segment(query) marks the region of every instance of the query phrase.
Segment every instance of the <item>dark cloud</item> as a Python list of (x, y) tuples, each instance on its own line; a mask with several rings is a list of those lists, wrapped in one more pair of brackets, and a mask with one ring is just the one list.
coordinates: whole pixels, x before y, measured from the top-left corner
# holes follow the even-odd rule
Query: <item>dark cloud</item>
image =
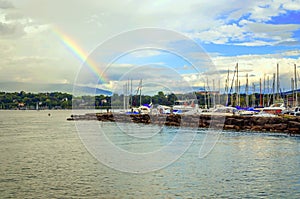
[(0, 22), (0, 36), (9, 36), (16, 37), (21, 36), (25, 34), (23, 25), (19, 23), (4, 23)]
[[(220, 74), (218, 75), (226, 74), (228, 73), (228, 70), (215, 70), (213, 71), (208, 71), (203, 74), (206, 75), (213, 75)], [(250, 69), (239, 69), (239, 72), (251, 72), (254, 70)], [(232, 75), (233, 71), (234, 70), (229, 70), (229, 73), (231, 73)]]
[(275, 45), (277, 46), (293, 46), (300, 45), (300, 42), (298, 41), (283, 41), (285, 42), (280, 42)]
[(0, 0), (0, 9), (5, 9), (14, 8), (13, 4), (11, 2), (3, 0)]
[(228, 70), (212, 70), (214, 71), (209, 71), (202, 73), (205, 75), (210, 75), (223, 74), (227, 74), (228, 72)]
[(24, 18), (24, 15), (18, 12), (11, 12), (5, 15), (5, 19), (6, 21), (11, 20), (15, 20)]

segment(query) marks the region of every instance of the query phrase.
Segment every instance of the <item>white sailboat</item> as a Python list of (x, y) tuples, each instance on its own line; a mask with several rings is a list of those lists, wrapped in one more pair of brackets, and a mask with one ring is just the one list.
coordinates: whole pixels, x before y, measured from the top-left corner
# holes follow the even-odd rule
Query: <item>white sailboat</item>
[(190, 112), (191, 114), (191, 111), (197, 113), (195, 112), (199, 112), (199, 108), (198, 104), (195, 99), (192, 99), (188, 100), (177, 100), (174, 102), (173, 109), (173, 113), (176, 114), (182, 114)]

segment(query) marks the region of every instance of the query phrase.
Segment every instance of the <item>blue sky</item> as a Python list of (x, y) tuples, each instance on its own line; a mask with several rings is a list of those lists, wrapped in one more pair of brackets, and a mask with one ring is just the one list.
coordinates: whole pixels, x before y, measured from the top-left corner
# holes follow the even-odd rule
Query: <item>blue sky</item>
[[(66, 0), (62, 1), (56, 0), (46, 1), (41, 4), (39, 0), (0, 0), (0, 54), (2, 58), (0, 62), (0, 82), (10, 82), (42, 84), (84, 84), (110, 90), (121, 86), (124, 74), (130, 70), (134, 79), (144, 78), (145, 82), (153, 80), (154, 76), (139, 73), (137, 67), (149, 65), (149, 71), (157, 77), (163, 85), (168, 86), (168, 79), (164, 79), (166, 70), (180, 74), (182, 81), (174, 84), (178, 85), (203, 86), (208, 78), (211, 85), (213, 81), (220, 81), (223, 86), (227, 75), (221, 72), (229, 70), (232, 79), (235, 64), (239, 63), (241, 84), (245, 84), (245, 77), (247, 73), (251, 77), (250, 82), (257, 84), (260, 78), (267, 76), (272, 76), (275, 71), (277, 62), (280, 66), (280, 77), (281, 87), (285, 90), (289, 89), (294, 65), (300, 66), (300, 0), (271, 0), (259, 1), (247, 0), (243, 1), (233, 0), (198, 1), (194, 0), (184, 1), (176, 1), (163, 0), (158, 2), (129, 0), (129, 1)], [(102, 60), (95, 58), (98, 69), (102, 72), (110, 61), (110, 57), (131, 46), (139, 45), (145, 47), (155, 44), (162, 50), (143, 49), (138, 53), (130, 53), (110, 65), (110, 74), (106, 74), (109, 78), (100, 84), (96, 81), (78, 81), (78, 73), (82, 68), (83, 60), (78, 59), (75, 52), (64, 46), (59, 36), (54, 33), (57, 27), (77, 45), (85, 54), (94, 53), (106, 42), (129, 31), (152, 27), (167, 31), (154, 36), (146, 33), (138, 36), (134, 34), (127, 36), (121, 46), (115, 43), (98, 52), (102, 55)], [(186, 57), (201, 69), (200, 71), (193, 68), (181, 57)], [(171, 30), (178, 34), (168, 38), (167, 32)], [(180, 55), (175, 58), (171, 51), (175, 49)], [(158, 64), (161, 68), (155, 71), (151, 65)], [(202, 51), (195, 47), (193, 42), (200, 46)], [(86, 79), (91, 80), (91, 76)], [(105, 60), (103, 56), (107, 55)]]
[[(296, 28), (296, 30), (291, 32), (291, 36), (295, 41), (295, 45), (286, 45), (282, 44), (274, 45), (252, 46), (246, 46), (248, 45), (243, 46), (237, 45), (234, 41), (227, 44), (210, 44), (212, 43), (207, 44), (203, 43), (202, 46), (209, 52), (215, 52), (221, 55), (226, 56), (232, 56), (248, 54), (274, 54), (286, 51), (293, 50), (300, 50), (300, 30)], [(264, 23), (266, 24), (280, 25), (287, 24), (300, 24), (300, 11), (286, 11), (286, 13), (278, 15), (273, 17), (269, 20)], [(243, 17), (237, 21), (231, 23), (238, 23), (242, 20), (247, 20), (250, 15)], [(263, 38), (260, 40), (267, 42), (273, 41), (269, 39)], [(286, 56), (289, 57), (297, 58), (297, 56)], [(254, 38), (249, 38), (250, 40)]]
[(300, 14), (299, 10), (290, 10), (285, 13), (278, 16), (271, 17), (273, 18), (269, 21), (266, 23), (273, 24), (299, 24), (300, 22)]

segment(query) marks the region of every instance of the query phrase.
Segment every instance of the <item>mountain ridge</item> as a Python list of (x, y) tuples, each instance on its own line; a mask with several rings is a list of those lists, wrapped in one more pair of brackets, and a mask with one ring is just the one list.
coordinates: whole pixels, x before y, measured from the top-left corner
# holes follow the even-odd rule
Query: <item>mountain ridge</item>
[(76, 94), (85, 95), (83, 94), (90, 95), (112, 95), (112, 92), (107, 90), (96, 88), (85, 86), (75, 86), (72, 84), (51, 84), (41, 83), (43, 84), (37, 83), (33, 83), (13, 82), (0, 82), (0, 91), (9, 92), (18, 92), (22, 91), (29, 92), (37, 93), (48, 92), (63, 92), (71, 94), (73, 94), (75, 89), (76, 93)]

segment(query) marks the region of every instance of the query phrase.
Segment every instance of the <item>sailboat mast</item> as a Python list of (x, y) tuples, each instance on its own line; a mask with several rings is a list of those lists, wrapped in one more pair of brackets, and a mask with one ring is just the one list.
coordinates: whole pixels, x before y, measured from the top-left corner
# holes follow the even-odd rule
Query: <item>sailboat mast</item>
[(141, 97), (142, 91), (142, 78), (140, 81), (140, 107), (142, 103), (142, 100), (141, 102), (142, 99), (142, 95)]
[(277, 100), (279, 100), (280, 84), (279, 79), (279, 65), (277, 62), (277, 98), (276, 96)]
[(295, 79), (291, 78), (291, 83), (292, 97), (293, 101), (291, 105), (294, 106), (295, 106), (294, 98), (295, 100), (294, 95), (295, 94), (294, 90), (295, 92), (294, 87), (295, 83), (294, 85), (294, 80)]
[(272, 87), (273, 99), (272, 103), (275, 103), (275, 73), (273, 73), (273, 83)]
[(239, 105), (239, 77), (238, 79), (239, 76), (238, 71), (239, 73), (238, 68), (238, 62), (236, 65), (237, 78), (236, 83), (236, 105)]
[(125, 92), (127, 92), (125, 90), (126, 82), (124, 86), (123, 84), (123, 108), (125, 112), (126, 108), (125, 105), (126, 107), (126, 96), (125, 98), (126, 94)]
[(269, 106), (269, 102), (270, 96), (269, 97), (270, 93), (270, 86), (269, 82), (270, 84), (269, 79), (269, 74), (267, 77), (267, 106)]
[(204, 82), (204, 105), (206, 110), (207, 108), (207, 103), (206, 100), (207, 102), (206, 97), (206, 86)]
[(248, 89), (248, 72), (246, 75), (246, 86), (245, 90), (246, 102), (246, 107), (250, 106), (249, 105), (248, 91), (249, 87)]
[(262, 97), (262, 80), (260, 77), (260, 105), (261, 107), (263, 102)]
[(225, 100), (225, 105), (228, 106), (229, 99), (228, 86), (228, 82), (226, 78), (225, 83), (225, 94), (224, 92), (225, 96), (226, 99)]
[(221, 104), (221, 87), (220, 78), (218, 81), (218, 104)]
[(215, 89), (215, 81), (213, 78), (213, 105), (215, 108), (216, 103), (215, 105), (216, 100)]
[(210, 90), (209, 92), (210, 88), (208, 82), (208, 77), (207, 80), (207, 86), (208, 90), (207, 101), (208, 108), (210, 108)]
[[(239, 92), (238, 96), (238, 106), (240, 106), (240, 92)], [(239, 90), (240, 91), (240, 81), (239, 79), (238, 86), (238, 92)]]
[(266, 90), (265, 92), (266, 88), (265, 81), (266, 74), (264, 74), (263, 85), (263, 103), (262, 103), (264, 107), (265, 105), (265, 94)]
[(296, 64), (294, 64), (294, 76), (295, 76), (294, 80), (295, 84), (295, 89), (294, 87), (295, 91), (295, 106), (298, 106), (298, 102), (297, 91), (298, 87), (297, 89), (297, 80), (298, 82), (297, 77), (297, 71)]
[(129, 92), (129, 88), (130, 84), (129, 83), (129, 78), (127, 81), (127, 88), (126, 86), (127, 91), (126, 89), (127, 94), (126, 107), (127, 111), (129, 108), (130, 99)]
[(130, 97), (131, 95), (130, 99), (131, 97), (130, 102), (131, 100), (130, 104), (130, 108), (132, 108), (133, 104), (133, 99), (132, 86), (132, 78), (131, 81), (131, 92), (130, 90), (131, 94)]
[[(234, 74), (232, 80), (230, 89), (230, 93), (231, 93), (233, 89), (233, 85), (235, 81), (234, 81), (236, 73), (236, 70), (234, 70)], [(230, 103), (231, 101), (231, 106), (233, 106), (233, 94), (231, 94), (231, 100)], [(235, 86), (235, 88), (236, 88), (236, 87)]]
[(228, 67), (228, 73), (226, 81), (226, 86), (225, 84), (226, 88), (226, 95), (227, 93), (226, 106), (230, 105), (229, 104), (229, 72), (230, 74), (229, 69)]
[(255, 94), (255, 85), (253, 82), (253, 88), (252, 101), (252, 105), (254, 108), (256, 99)]

